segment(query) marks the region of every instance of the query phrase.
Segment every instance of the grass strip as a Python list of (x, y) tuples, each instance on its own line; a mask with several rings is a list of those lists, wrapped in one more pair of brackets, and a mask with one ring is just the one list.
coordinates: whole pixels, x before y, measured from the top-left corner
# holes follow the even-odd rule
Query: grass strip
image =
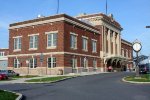
[(53, 82), (58, 81), (64, 79), (74, 77), (72, 76), (58, 76), (56, 77), (48, 77), (44, 78), (36, 79), (27, 80), (26, 82)]
[(142, 74), (144, 75), (140, 75), (140, 77), (136, 77), (135, 75), (133, 76), (128, 76), (124, 78), (126, 81), (130, 81), (139, 82), (150, 82), (150, 74)]
[(9, 92), (2, 90), (0, 90), (0, 100), (14, 100), (19, 96), (14, 93)]
[(14, 76), (11, 78), (29, 78), (38, 77), (40, 76), (34, 75), (26, 75), (24, 76)]

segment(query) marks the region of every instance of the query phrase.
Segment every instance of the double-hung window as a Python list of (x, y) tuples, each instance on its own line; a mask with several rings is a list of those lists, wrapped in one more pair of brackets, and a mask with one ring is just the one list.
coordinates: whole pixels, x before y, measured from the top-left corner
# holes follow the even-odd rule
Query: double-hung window
[(73, 49), (77, 49), (77, 34), (73, 33), (71, 33), (70, 38), (71, 45), (69, 46)]
[(86, 70), (88, 67), (88, 60), (89, 59), (85, 58), (83, 60), (83, 66)]
[(46, 33), (47, 35), (47, 48), (55, 48), (57, 45), (57, 33), (55, 32), (49, 32), (51, 33)]
[(14, 68), (19, 68), (20, 66), (20, 64), (18, 59), (14, 59)]
[(14, 50), (21, 50), (21, 37), (15, 37), (14, 40)]
[(51, 57), (49, 58), (48, 59), (48, 68), (52, 68), (56, 67), (56, 58), (55, 57)]
[(29, 43), (29, 49), (37, 49), (38, 47), (38, 35), (33, 35), (29, 36), (30, 41), (29, 39), (30, 42)]
[(37, 66), (37, 59), (35, 58), (31, 58), (29, 61), (29, 67), (32, 68), (36, 68)]
[(4, 53), (6, 52), (0, 52), (0, 56), (5, 56)]
[(93, 61), (93, 65), (94, 69), (97, 69), (97, 60), (94, 59)]
[(72, 58), (71, 61), (71, 65), (73, 69), (77, 68), (77, 58)]
[(88, 51), (88, 38), (83, 36), (82, 37), (82, 48), (84, 51)]
[(96, 40), (92, 40), (92, 52), (97, 52), (97, 41)]

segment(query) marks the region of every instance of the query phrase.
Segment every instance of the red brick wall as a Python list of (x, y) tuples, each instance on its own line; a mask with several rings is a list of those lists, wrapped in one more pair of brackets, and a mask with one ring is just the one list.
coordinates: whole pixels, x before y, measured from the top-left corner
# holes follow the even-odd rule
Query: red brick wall
[[(64, 41), (64, 22), (57, 22), (52, 24), (47, 24), (34, 26), (34, 28), (32, 27), (19, 28), (17, 32), (17, 29), (10, 30), (10, 36), (9, 40), (10, 39), (9, 43), (10, 53), (11, 55), (16, 54), (30, 54), (34, 53), (47, 52), (53, 52), (53, 51), (57, 52), (64, 51), (64, 43), (63, 45)], [(47, 47), (47, 34), (46, 36), (45, 32), (49, 32), (50, 31), (58, 31), (58, 35), (57, 35), (59, 39), (58, 38), (57, 45), (58, 45), (56, 49), (46, 49)], [(29, 48), (29, 36), (27, 35), (32, 34), (37, 34), (35, 33), (39, 33), (38, 49), (39, 50), (34, 50), (30, 51), (28, 50)], [(13, 52), (14, 48), (14, 41), (13, 37), (15, 37), (16, 36), (22, 36), (21, 40), (22, 44), (21, 51), (19, 52)]]

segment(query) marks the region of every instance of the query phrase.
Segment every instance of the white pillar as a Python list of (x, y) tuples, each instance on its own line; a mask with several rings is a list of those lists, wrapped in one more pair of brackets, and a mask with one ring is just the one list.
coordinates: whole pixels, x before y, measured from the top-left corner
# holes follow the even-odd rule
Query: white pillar
[(116, 33), (114, 31), (113, 33), (113, 54), (116, 55), (116, 39), (115, 36), (116, 38)]
[(108, 39), (108, 55), (112, 54), (111, 53), (111, 46), (110, 42), (111, 44), (110, 37), (110, 30), (108, 30), (107, 41)]

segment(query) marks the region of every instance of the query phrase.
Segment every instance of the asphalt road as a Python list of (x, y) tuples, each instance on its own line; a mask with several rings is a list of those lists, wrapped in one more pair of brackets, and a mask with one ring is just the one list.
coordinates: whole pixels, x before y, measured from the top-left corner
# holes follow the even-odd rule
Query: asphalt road
[(0, 89), (4, 89), (22, 93), (25, 97), (24, 96), (24, 100), (150, 100), (150, 84), (141, 85), (135, 84), (125, 83), (121, 81), (121, 78), (127, 75), (132, 73), (110, 73), (108, 74), (101, 74), (89, 76), (79, 77), (72, 79), (71, 79), (57, 83), (47, 84), (16, 84), (0, 85)]

